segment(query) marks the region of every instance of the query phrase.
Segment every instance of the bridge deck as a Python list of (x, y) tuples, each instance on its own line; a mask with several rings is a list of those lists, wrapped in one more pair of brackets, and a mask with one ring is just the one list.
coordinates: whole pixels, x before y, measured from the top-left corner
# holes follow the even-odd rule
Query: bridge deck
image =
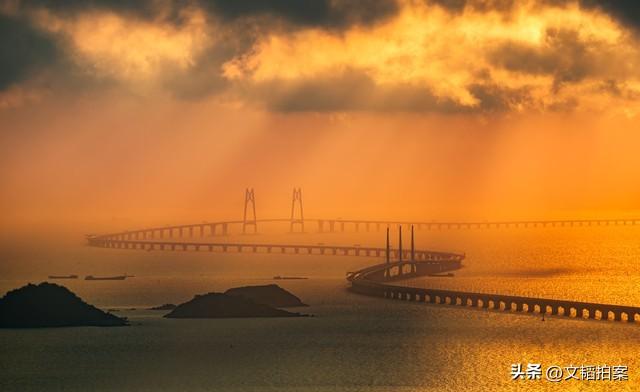
[[(153, 250), (190, 251), (228, 252), (269, 253), (295, 254), (332, 255), (379, 257), (385, 255), (386, 248), (339, 245), (284, 244), (270, 243), (247, 243), (213, 242), (173, 241), (149, 240), (126, 240), (97, 237), (88, 238), (88, 244), (95, 247), (153, 251)], [(413, 253), (416, 259), (425, 261), (447, 259), (451, 257), (461, 258), (465, 256), (444, 252), (417, 250)], [(397, 258), (399, 253), (398, 249), (390, 249), (390, 256)], [(411, 254), (410, 250), (402, 250), (403, 258), (409, 258)]]
[[(453, 305), (458, 305), (500, 310), (510, 310), (531, 313), (539, 313), (569, 317), (585, 317), (593, 319), (611, 319), (621, 321), (640, 321), (640, 308), (636, 307), (562, 300), (422, 288), (416, 288), (390, 284), (397, 280), (459, 269), (465, 256), (453, 253), (415, 250), (412, 258), (410, 250), (402, 250), (402, 261), (375, 265), (346, 274), (354, 292), (387, 298)], [(153, 228), (87, 237), (90, 246), (121, 249), (228, 252), (334, 255), (380, 257), (386, 254), (386, 248), (333, 245), (238, 243), (175, 240), (174, 234), (181, 238), (187, 235), (192, 238), (197, 235), (204, 237), (208, 235), (228, 234), (229, 225), (242, 225), (253, 224), (257, 229), (257, 222), (290, 222), (290, 219), (263, 219), (265, 220), (210, 222)], [(365, 225), (367, 231), (372, 224), (378, 229), (382, 225), (414, 225), (419, 229), (423, 227), (467, 228), (480, 227), (507, 227), (559, 225), (624, 224), (640, 225), (640, 219), (603, 219), (595, 220), (517, 221), (483, 222), (419, 222), (360, 220), (310, 220), (317, 222), (319, 231), (323, 232), (325, 223), (329, 225), (329, 231), (334, 232), (337, 223), (344, 232), (344, 225), (353, 225), (357, 231), (360, 225)], [(397, 260), (401, 254), (398, 249), (390, 249), (390, 257)], [(165, 235), (171, 239), (164, 240)]]
[[(315, 219), (295, 220), (295, 223), (311, 223), (316, 225), (317, 231), (322, 233), (343, 232), (351, 230), (379, 231), (389, 226), (414, 226), (417, 230), (448, 229), (475, 229), (510, 228), (566, 227), (640, 225), (640, 218), (615, 218), (613, 219), (569, 219), (547, 220), (513, 220), (491, 221), (419, 221), (385, 220), (333, 219)], [(258, 224), (275, 223), (293, 223), (291, 219), (277, 219), (237, 220), (197, 223), (178, 225), (171, 225), (106, 234), (94, 237), (106, 239), (147, 239), (184, 237), (226, 235), (233, 228), (240, 227), (244, 233), (247, 226), (251, 226), (253, 231), (257, 231)]]
[(391, 284), (392, 281), (413, 277), (417, 277), (439, 272), (450, 271), (460, 268), (460, 260), (449, 260), (424, 262), (418, 261), (374, 265), (358, 271), (349, 273), (347, 278), (351, 282), (353, 291), (363, 294), (393, 299), (472, 307), (478, 308), (542, 314), (569, 317), (623, 321), (640, 321), (640, 307), (531, 297), (425, 288), (410, 287)]

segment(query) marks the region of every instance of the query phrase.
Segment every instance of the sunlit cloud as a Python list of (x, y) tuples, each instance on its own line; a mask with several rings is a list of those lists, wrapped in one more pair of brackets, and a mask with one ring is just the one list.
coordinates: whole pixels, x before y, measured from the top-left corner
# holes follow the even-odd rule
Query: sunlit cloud
[[(360, 74), (371, 81), (378, 91), (390, 91), (397, 87), (421, 89), (438, 99), (454, 102), (462, 109), (549, 110), (587, 105), (586, 109), (604, 108), (613, 100), (622, 98), (609, 96), (598, 86), (622, 79), (633, 97), (640, 74), (635, 66), (640, 58), (636, 39), (608, 16), (593, 10), (580, 8), (577, 3), (562, 7), (541, 7), (534, 2), (518, 2), (519, 6), (507, 10), (479, 11), (471, 8), (459, 13), (452, 13), (441, 7), (408, 1), (396, 18), (373, 28), (354, 28), (341, 34), (315, 29), (265, 36), (257, 42), (254, 51), (225, 63), (225, 76), (237, 80), (249, 80), (257, 85), (268, 83), (272, 86), (282, 85), (285, 89), (302, 81), (327, 80), (327, 75)], [(292, 104), (298, 105), (301, 97), (292, 90)], [(325, 84), (325, 89), (340, 89), (339, 85)], [(420, 105), (408, 105), (408, 111), (413, 107), (425, 108)]]
[(11, 18), (8, 28), (24, 30), (43, 47), (54, 47), (53, 55), (39, 50), (22, 57), (14, 69), (31, 71), (10, 74), (4, 88), (44, 72), (47, 59), (65, 64), (49, 74), (63, 81), (81, 77), (87, 86), (91, 80), (118, 82), (120, 87), (136, 94), (167, 94), (178, 98), (201, 99), (215, 95), (234, 104), (285, 112), (404, 111), (454, 113), (510, 113), (564, 111), (614, 112), (634, 117), (639, 112), (640, 78), (640, 40), (634, 24), (619, 16), (624, 7), (602, 6), (584, 1), (459, 1), (377, 0), (368, 11), (344, 1), (319, 1), (311, 7), (286, 7), (280, 2), (249, 2), (238, 5), (222, 2), (192, 2), (146, 1), (131, 5), (104, 0), (91, 5), (80, 2), (66, 6), (35, 1), (33, 7), (8, 6), (0, 11)]
[(209, 45), (214, 43), (214, 37), (209, 35), (210, 27), (206, 23), (202, 13), (192, 12), (185, 18), (185, 22), (179, 26), (169, 23), (160, 23), (130, 18), (111, 12), (92, 12), (72, 18), (63, 18), (54, 14), (43, 11), (36, 14), (36, 22), (41, 28), (61, 35), (70, 45), (69, 50), (75, 63), (85, 71), (99, 77), (108, 77), (131, 82), (149, 81), (160, 78), (164, 72), (183, 71), (194, 65), (199, 54)]

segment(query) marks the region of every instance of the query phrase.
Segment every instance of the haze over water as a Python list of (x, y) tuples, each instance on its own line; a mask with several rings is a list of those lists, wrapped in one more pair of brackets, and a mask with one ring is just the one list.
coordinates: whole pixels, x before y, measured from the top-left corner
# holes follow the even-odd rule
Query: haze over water
[[(373, 258), (140, 251), (86, 247), (86, 236), (145, 228), (241, 219), (243, 189), (255, 190), (256, 219), (290, 217), (291, 188), (303, 189), (305, 218), (422, 221), (477, 221), (640, 218), (640, 66), (640, 2), (628, 0), (445, 0), (188, 0), (84, 1), (0, 0), (0, 293), (55, 275), (136, 275), (124, 281), (59, 280), (86, 301), (130, 318), (130, 328), (0, 329), (0, 391), (159, 391), (345, 391), (637, 390), (639, 325), (527, 315), (369, 298), (348, 292), (344, 274), (380, 261)], [(454, 278), (434, 277), (404, 281), (405, 285), (639, 306), (639, 226), (417, 231), (417, 248), (467, 254)], [(288, 319), (167, 320), (144, 307), (187, 301), (195, 295), (240, 285), (269, 283), (274, 275), (309, 276), (305, 281), (277, 281), (312, 306), (301, 310), (317, 317)], [(513, 363), (552, 365), (628, 365), (628, 382), (581, 382), (510, 381)], [(259, 235), (206, 238), (217, 241), (384, 246), (384, 232), (289, 235), (286, 221), (281, 227), (259, 225)]]
[[(208, 254), (106, 250), (76, 246), (60, 252), (59, 257), (76, 257), (79, 274), (99, 268), (100, 273), (119, 273), (124, 265), (137, 277), (120, 282), (62, 281), (86, 301), (106, 308), (137, 309), (169, 302), (182, 302), (197, 294), (241, 285), (270, 283), (273, 274), (309, 276), (309, 281), (277, 281), (312, 306), (299, 310), (317, 317), (298, 319), (169, 320), (161, 318), (163, 312), (120, 310), (133, 322), (130, 328), (71, 328), (0, 332), (3, 351), (0, 362), (4, 375), (0, 379), (1, 390), (172, 390), (233, 390), (385, 391), (391, 387), (405, 391), (480, 390), (490, 384), (493, 390), (612, 390), (637, 390), (639, 363), (636, 346), (640, 333), (637, 324), (554, 318), (496, 312), (368, 298), (346, 291), (345, 271), (374, 263), (375, 259), (342, 257)], [(417, 231), (418, 247), (463, 252), (468, 256), (454, 278), (426, 278), (404, 282), (409, 285), (632, 305), (640, 303), (636, 288), (640, 285), (638, 226), (606, 227)], [(510, 381), (511, 363), (553, 365), (628, 365), (629, 382), (567, 381), (556, 384), (544, 380)], [(276, 235), (295, 243), (346, 242), (340, 234)], [(44, 276), (15, 277), (0, 281), (2, 292), (26, 283), (44, 280)], [(383, 233), (352, 233), (348, 239), (364, 244), (381, 245)], [(162, 272), (166, 264), (181, 266), (179, 275)], [(56, 263), (31, 260), (47, 273)], [(251, 241), (269, 240), (269, 235), (249, 237)]]

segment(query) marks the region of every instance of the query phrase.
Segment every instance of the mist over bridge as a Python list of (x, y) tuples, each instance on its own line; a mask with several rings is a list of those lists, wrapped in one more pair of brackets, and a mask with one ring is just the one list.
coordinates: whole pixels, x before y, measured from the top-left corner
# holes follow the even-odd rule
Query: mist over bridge
[(532, 228), (603, 226), (631, 226), (640, 225), (640, 218), (563, 219), (542, 220), (449, 221), (362, 219), (322, 218), (305, 218), (302, 199), (302, 190), (298, 188), (293, 191), (291, 207), (291, 213), (289, 218), (275, 218), (257, 219), (255, 194), (253, 189), (246, 189), (245, 193), (244, 214), (242, 220), (227, 220), (211, 222), (204, 221), (197, 223), (164, 226), (131, 230), (99, 235), (93, 235), (89, 237), (98, 240), (126, 240), (130, 241), (172, 238), (226, 236), (233, 234), (259, 233), (258, 228), (264, 224), (279, 223), (289, 224), (289, 232), (308, 232), (309, 228), (318, 233), (368, 232), (373, 231), (379, 232), (388, 227), (407, 227), (412, 226), (419, 230), (442, 230)]
[[(460, 269), (465, 254), (414, 249), (414, 229), (455, 228), (528, 227), (601, 225), (640, 225), (640, 219), (615, 219), (547, 221), (459, 222), (416, 222), (373, 220), (304, 219), (301, 189), (293, 190), (291, 217), (276, 219), (256, 219), (255, 193), (248, 189), (245, 193), (245, 206), (243, 220), (209, 222), (148, 228), (87, 237), (88, 244), (95, 247), (155, 251), (188, 251), (238, 253), (249, 253), (338, 256), (385, 257), (385, 262), (346, 274), (353, 292), (390, 299), (414, 301), (453, 306), (462, 306), (483, 309), (552, 315), (556, 316), (623, 321), (640, 321), (640, 308), (607, 304), (483, 293), (410, 287), (393, 284), (403, 279), (440, 274)], [(227, 236), (233, 233), (258, 233), (258, 226), (269, 223), (287, 223), (291, 232), (305, 232), (305, 224), (317, 226), (317, 233), (369, 230), (381, 230), (382, 225), (387, 227), (387, 247), (365, 247), (354, 245), (340, 245), (209, 241), (207, 237)], [(402, 226), (411, 226), (411, 244), (409, 249), (402, 249)], [(388, 227), (397, 225), (400, 233), (397, 248), (391, 248)]]

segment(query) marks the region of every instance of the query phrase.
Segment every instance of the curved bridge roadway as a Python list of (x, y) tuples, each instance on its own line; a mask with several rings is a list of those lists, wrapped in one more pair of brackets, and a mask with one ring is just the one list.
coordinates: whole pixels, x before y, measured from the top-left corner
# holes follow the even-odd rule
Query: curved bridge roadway
[[(605, 304), (481, 293), (410, 287), (393, 284), (397, 281), (422, 276), (437, 275), (461, 268), (464, 255), (446, 252), (437, 252), (425, 250), (407, 250), (389, 249), (389, 259), (399, 259), (402, 252), (402, 261), (377, 264), (357, 271), (347, 273), (347, 279), (351, 284), (351, 291), (361, 294), (399, 300), (507, 311), (544, 314), (567, 317), (622, 321), (640, 321), (640, 307), (635, 307)], [(100, 235), (87, 235), (88, 246), (123, 249), (189, 251), (269, 253), (380, 257), (386, 255), (386, 248), (333, 245), (280, 244), (211, 242), (203, 241), (186, 241), (182, 239), (173, 239), (174, 235), (181, 237), (188, 235), (192, 240), (195, 235), (202, 237), (228, 234), (228, 225), (245, 224), (245, 221), (226, 221), (154, 228)], [(272, 219), (259, 222), (289, 222), (289, 219)], [(383, 224), (390, 223), (404, 224), (404, 222), (371, 222)]]

